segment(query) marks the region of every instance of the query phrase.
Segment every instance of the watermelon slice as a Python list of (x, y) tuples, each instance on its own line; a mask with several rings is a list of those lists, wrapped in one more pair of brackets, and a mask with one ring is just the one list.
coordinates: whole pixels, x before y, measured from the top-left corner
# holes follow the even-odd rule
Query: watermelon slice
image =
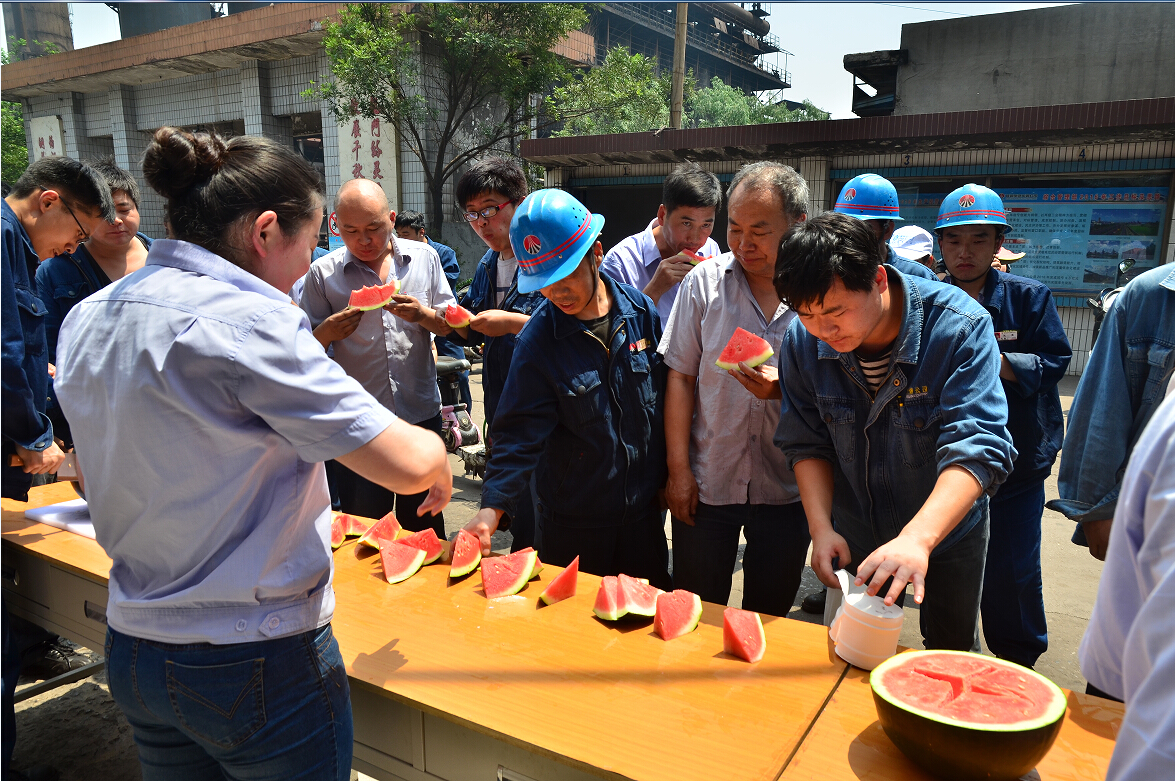
[(394, 542), (397, 535), (402, 529), (393, 512), (390, 512), (370, 527), (358, 540), (359, 544), (377, 549), (381, 549), (381, 542)]
[(629, 615), (647, 617), (654, 617), (656, 612), (658, 598), (663, 592), (659, 589), (624, 574), (619, 574), (618, 579), (620, 592), (623, 596), (623, 606), (625, 614)]
[(396, 541), (397, 543), (420, 549), (425, 552), (424, 565), (430, 564), (440, 558), (445, 548), (432, 527)]
[(616, 621), (627, 613), (623, 606), (623, 596), (620, 591), (618, 578), (614, 576), (605, 576), (601, 582), (593, 609), (594, 614), (600, 619), (608, 621)]
[(540, 600), (545, 604), (550, 605), (576, 595), (579, 557), (577, 556), (561, 573), (554, 578), (540, 596)]
[(739, 370), (739, 363), (744, 362), (751, 367), (755, 367), (765, 362), (774, 355), (771, 345), (765, 340), (739, 327), (737, 328), (716, 362), (717, 367), (727, 370)]
[(724, 651), (752, 663), (758, 662), (763, 658), (766, 647), (766, 641), (759, 613), (733, 608), (726, 608), (724, 612)]
[(530, 576), (529, 580), (533, 580), (537, 578), (545, 566), (542, 563), (538, 558), (536, 553), (535, 563)]
[(710, 259), (701, 257), (694, 253), (683, 249), (679, 254), (686, 256), (689, 260), (690, 264), (695, 266), (705, 260)]
[(344, 524), (339, 517), (332, 515), (330, 527), (331, 538), (330, 542), (332, 550), (338, 549), (343, 543), (346, 537)]
[(881, 728), (902, 752), (935, 777), (955, 779), (1016, 779), (1029, 774), (1052, 746), (1062, 726), (1067, 703), (1064, 693), (1053, 682), (1029, 669), (1002, 660), (964, 652), (934, 650), (898, 654), (876, 666), (869, 678)]
[(480, 563), (484, 590), (487, 598), (496, 598), (516, 594), (525, 586), (533, 569), (537, 555), (533, 550), (516, 552), (506, 556), (483, 558)]
[(452, 543), (450, 577), (455, 578), (461, 577), (470, 573), (477, 567), (481, 560), (481, 547), (479, 537), (462, 528)]
[(462, 306), (455, 304), (449, 304), (446, 309), (444, 316), (447, 324), (453, 328), (462, 328), (469, 325), (474, 315)]
[(396, 583), (406, 580), (418, 571), (424, 562), (425, 552), (421, 549), (397, 543), (383, 545), (380, 550), (381, 564), (388, 583)]
[(663, 640), (671, 640), (685, 635), (695, 630), (699, 623), (703, 611), (700, 597), (686, 590), (677, 589), (671, 592), (660, 594), (657, 599), (654, 630)]
[(345, 513), (338, 513), (334, 515), (340, 522), (344, 531), (345, 537), (360, 537), (368, 531), (368, 526), (361, 522), (355, 517)]
[(400, 291), (400, 280), (392, 280), (386, 284), (377, 286), (366, 286), (358, 290), (352, 290), (347, 306), (365, 311), (375, 310), (381, 308), (390, 302), (393, 296)]

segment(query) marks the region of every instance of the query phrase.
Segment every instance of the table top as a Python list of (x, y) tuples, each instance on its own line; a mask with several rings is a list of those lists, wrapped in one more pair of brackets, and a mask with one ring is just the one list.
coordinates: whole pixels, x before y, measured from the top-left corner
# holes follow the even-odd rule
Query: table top
[[(936, 781), (901, 753), (885, 734), (878, 720), (867, 672), (851, 667), (781, 777), (781, 781), (804, 781), (808, 779), (868, 779), (872, 781)], [(1125, 710), (1121, 704), (1101, 698), (1067, 691), (1068, 710), (1057, 740), (1035, 770), (1039, 781), (1102, 781), (1105, 777), (1117, 733)]]
[(5, 498), (0, 500), (0, 516), (2, 520), (2, 537), (4, 542), (19, 545), (34, 555), (52, 561), (59, 566), (102, 585), (107, 583), (112, 562), (103, 549), (92, 539), (61, 529), (24, 519), (25, 510), (76, 499), (77, 495), (70, 482), (59, 482), (30, 489), (30, 502), (24, 503)]

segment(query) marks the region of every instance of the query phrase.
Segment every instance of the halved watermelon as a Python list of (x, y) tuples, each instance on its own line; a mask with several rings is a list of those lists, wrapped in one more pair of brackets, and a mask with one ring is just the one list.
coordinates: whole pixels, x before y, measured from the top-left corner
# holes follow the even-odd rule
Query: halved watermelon
[(717, 367), (727, 370), (739, 370), (739, 362), (744, 362), (752, 368), (765, 362), (774, 355), (771, 345), (765, 340), (743, 329), (738, 326), (716, 362)]
[(480, 540), (476, 535), (462, 528), (454, 540), (451, 547), (451, 559), (450, 578), (457, 578), (468, 574), (476, 568), (482, 559)]
[(663, 593), (660, 589), (621, 573), (618, 577), (619, 586), (624, 600), (623, 607), (626, 614), (635, 616), (652, 617), (656, 614), (658, 597)]
[(753, 663), (760, 661), (764, 655), (766, 647), (766, 641), (759, 613), (729, 607), (724, 610), (724, 651)]
[(1010, 662), (966, 652), (934, 650), (897, 654), (876, 667), (869, 677), (880, 722), (886, 734), (903, 753), (934, 776), (955, 779), (1016, 779), (1029, 773), (1050, 749), (1061, 728), (1067, 704), (1063, 691), (1042, 675)]
[(338, 513), (333, 516), (340, 521), (346, 537), (359, 537), (366, 533), (369, 527), (361, 522), (355, 517), (345, 513)]
[(540, 596), (540, 600), (548, 605), (564, 600), (575, 595), (577, 587), (579, 557), (577, 556), (561, 573), (554, 578)]
[(381, 564), (388, 583), (397, 583), (407, 579), (417, 572), (422, 566), (426, 553), (421, 549), (397, 543), (383, 545), (380, 549)]
[(494, 598), (516, 594), (524, 587), (529, 579), (537, 555), (533, 550), (516, 552), (506, 556), (482, 558), (480, 563), (484, 590), (487, 598)]
[(380, 549), (382, 541), (391, 542), (396, 541), (396, 536), (402, 529), (393, 512), (389, 512), (373, 525), (359, 538), (358, 543), (373, 548)]
[(671, 592), (660, 594), (657, 599), (654, 630), (663, 640), (671, 640), (685, 635), (695, 630), (702, 614), (702, 604), (699, 596), (686, 590), (678, 589)]
[(618, 578), (614, 576), (605, 576), (601, 582), (593, 608), (593, 612), (600, 620), (615, 621), (627, 613), (623, 605), (624, 600), (620, 588)]
[(392, 280), (386, 284), (377, 286), (366, 286), (357, 290), (351, 290), (348, 306), (365, 311), (373, 310), (381, 308), (390, 302), (393, 296), (400, 291), (400, 280)]
[(343, 543), (345, 539), (345, 525), (339, 517), (332, 515), (330, 527), (331, 538), (330, 542), (332, 550), (338, 549)]
[(430, 564), (440, 558), (445, 548), (432, 527), (395, 541), (398, 543), (421, 549), (425, 554), (424, 565)]
[(457, 304), (451, 304), (446, 307), (444, 315), (447, 324), (453, 328), (462, 328), (468, 326), (474, 315), (463, 307)]

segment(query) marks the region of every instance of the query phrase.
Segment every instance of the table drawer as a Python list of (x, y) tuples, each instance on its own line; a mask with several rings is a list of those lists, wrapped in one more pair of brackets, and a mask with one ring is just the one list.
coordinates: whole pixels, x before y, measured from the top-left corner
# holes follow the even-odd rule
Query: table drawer
[(102, 649), (106, 630), (106, 609), (108, 597), (107, 587), (56, 567), (51, 567), (49, 573), (48, 596), (48, 606), (52, 613), (71, 625), (91, 643), (98, 643), (89, 647), (97, 649)]
[(45, 607), (49, 606), (50, 571), (51, 566), (47, 560), (13, 549), (15, 546), (5, 545), (3, 553), (3, 589)]

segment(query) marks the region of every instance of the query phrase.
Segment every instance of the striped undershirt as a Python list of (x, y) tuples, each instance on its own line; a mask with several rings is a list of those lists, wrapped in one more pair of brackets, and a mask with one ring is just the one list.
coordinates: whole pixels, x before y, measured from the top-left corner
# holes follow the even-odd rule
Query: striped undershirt
[(874, 393), (876, 393), (888, 373), (892, 349), (883, 355), (871, 360), (862, 359), (858, 354), (858, 359), (863, 375)]

